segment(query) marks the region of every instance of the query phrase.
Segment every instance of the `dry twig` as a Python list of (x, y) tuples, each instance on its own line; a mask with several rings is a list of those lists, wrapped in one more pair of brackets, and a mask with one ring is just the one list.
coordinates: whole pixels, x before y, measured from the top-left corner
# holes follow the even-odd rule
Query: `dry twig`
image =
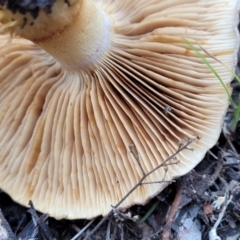
[(218, 217), (218, 218), (213, 227), (210, 231), (209, 234), (209, 240), (221, 240), (221, 239), (217, 234), (217, 229), (223, 218), (228, 205), (231, 201), (232, 200), (232, 196), (233, 195), (229, 196), (229, 189), (228, 185), (224, 179), (220, 177), (219, 178), (222, 183), (224, 183), (226, 189), (225, 190), (225, 201), (223, 205), (222, 209)]
[(71, 240), (75, 240), (81, 236), (86, 230), (93, 222), (95, 220), (91, 220), (88, 224), (75, 235)]
[(182, 186), (179, 186), (173, 204), (172, 204), (170, 212), (168, 216), (167, 221), (164, 228), (162, 236), (162, 240), (168, 240), (170, 238), (171, 228), (173, 222), (175, 218), (177, 213), (178, 213), (181, 201), (181, 197), (182, 197), (183, 190)]
[[(144, 180), (150, 175), (157, 170), (162, 167), (165, 167), (169, 165), (175, 164), (177, 163), (176, 161), (173, 163), (169, 162), (173, 159), (176, 159), (177, 154), (179, 154), (182, 150), (190, 148), (188, 148), (190, 144), (200, 138), (198, 135), (196, 138), (192, 138), (188, 140), (185, 144), (180, 144), (180, 146), (176, 152), (170, 156), (163, 162), (149, 172), (147, 173), (145, 173), (141, 166), (139, 159), (139, 156), (135, 156), (135, 158), (138, 162), (141, 169), (142, 169), (143, 175), (141, 179), (139, 181), (123, 198), (114, 206), (112, 206), (113, 209), (117, 209), (135, 190), (144, 183)], [(95, 233), (104, 222), (112, 215), (114, 211), (112, 209), (106, 216), (102, 218), (102, 219), (96, 226), (84, 239), (85, 240), (86, 240)], [(131, 152), (131, 147), (130, 150)]]

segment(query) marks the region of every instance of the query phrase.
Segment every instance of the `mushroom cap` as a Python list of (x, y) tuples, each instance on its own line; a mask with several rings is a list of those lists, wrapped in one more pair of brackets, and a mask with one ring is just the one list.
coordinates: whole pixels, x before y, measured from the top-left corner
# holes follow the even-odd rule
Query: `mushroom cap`
[[(178, 150), (180, 141), (200, 135), (201, 139), (192, 143), (193, 151), (183, 150), (177, 156), (179, 163), (168, 166), (168, 170), (161, 168), (150, 175), (145, 182), (168, 181), (187, 173), (201, 161), (207, 150), (215, 144), (221, 131), (223, 117), (228, 105), (228, 96), (219, 81), (197, 55), (182, 41), (185, 37), (201, 51), (197, 43), (227, 66), (234, 70), (239, 42), (237, 30), (239, 5), (239, 0), (124, 0), (95, 0), (96, 4), (106, 12), (113, 24), (113, 30), (110, 50), (94, 70), (67, 70), (51, 56), (32, 42), (18, 37), (13, 37), (10, 44), (6, 44), (10, 36), (0, 35), (0, 187), (16, 201), (26, 206), (31, 198), (37, 210), (48, 213), (55, 218), (92, 218), (99, 215), (105, 215), (111, 210), (111, 206), (117, 204), (142, 177), (142, 171), (128, 147), (133, 146), (135, 154), (139, 154), (139, 160), (144, 171), (149, 172)], [(146, 184), (139, 186), (119, 207), (123, 209), (135, 204), (143, 204), (166, 187), (167, 183), (157, 184)], [(225, 67), (202, 51), (207, 59), (226, 84), (230, 83), (232, 75)]]

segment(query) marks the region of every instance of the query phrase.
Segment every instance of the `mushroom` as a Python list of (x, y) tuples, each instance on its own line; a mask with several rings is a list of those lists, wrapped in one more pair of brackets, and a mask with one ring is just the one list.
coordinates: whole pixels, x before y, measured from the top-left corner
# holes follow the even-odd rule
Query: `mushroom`
[[(169, 181), (185, 174), (195, 167), (203, 158), (207, 150), (215, 144), (221, 131), (223, 117), (228, 105), (227, 95), (218, 80), (207, 67), (187, 45), (182, 42), (184, 37), (201, 51), (228, 86), (233, 76), (223, 66), (200, 49), (199, 44), (212, 55), (231, 68), (235, 68), (239, 39), (237, 31), (239, 0), (95, 0), (7, 1), (0, 1), (0, 19), (1, 23), (0, 52), (0, 187), (16, 201), (26, 206), (31, 198), (37, 209), (59, 219), (91, 218), (108, 213), (113, 205), (120, 201), (142, 176), (141, 168), (128, 148), (132, 146), (134, 152), (139, 155), (139, 160), (144, 171), (149, 172), (178, 150), (179, 141), (201, 135), (201, 139), (191, 144), (193, 151), (183, 150), (177, 156), (179, 163), (170, 165), (167, 170), (161, 168), (146, 178), (146, 182)], [(134, 204), (144, 204), (167, 186), (167, 182), (159, 184), (145, 184), (138, 187), (120, 206), (124, 210)]]

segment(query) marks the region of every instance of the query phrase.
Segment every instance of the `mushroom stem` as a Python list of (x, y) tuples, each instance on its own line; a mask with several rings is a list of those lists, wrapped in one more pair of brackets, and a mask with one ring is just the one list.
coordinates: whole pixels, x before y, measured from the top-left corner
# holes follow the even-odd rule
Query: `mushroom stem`
[(33, 16), (33, 12), (26, 10), (28, 11), (22, 13), (18, 9), (15, 12), (7, 6), (3, 7), (1, 16), (1, 21), (3, 24), (4, 31), (8, 30), (9, 33), (14, 33), (32, 41), (38, 45), (51, 55), (65, 67), (71, 70), (79, 69), (83, 70), (94, 68), (95, 64), (102, 58), (105, 56), (108, 51), (110, 44), (112, 27), (110, 19), (102, 9), (98, 7), (97, 3), (93, 0), (77, 0), (67, 1), (59, 0), (54, 2), (49, 12), (41, 8), (37, 14), (37, 16)]

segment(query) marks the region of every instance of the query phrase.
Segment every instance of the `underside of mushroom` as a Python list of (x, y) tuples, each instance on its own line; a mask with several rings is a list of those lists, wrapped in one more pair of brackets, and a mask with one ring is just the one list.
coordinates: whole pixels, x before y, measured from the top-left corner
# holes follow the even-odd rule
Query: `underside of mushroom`
[[(56, 218), (90, 218), (108, 213), (113, 205), (120, 201), (139, 180), (142, 176), (141, 168), (129, 149), (132, 145), (146, 174), (178, 150), (180, 141), (200, 135), (201, 139), (191, 144), (192, 151), (184, 150), (177, 155), (178, 163), (160, 169), (149, 176), (146, 182), (169, 181), (188, 172), (201, 161), (207, 150), (215, 144), (221, 131), (223, 117), (228, 105), (228, 96), (219, 81), (197, 55), (183, 42), (184, 37), (199, 49), (228, 86), (232, 78), (231, 74), (224, 66), (202, 50), (200, 46), (231, 69), (235, 66), (239, 40), (237, 32), (239, 0), (79, 0), (59, 1), (39, 1), (39, 5), (9, 5), (7, 1), (1, 1), (0, 17), (2, 34), (0, 38), (0, 188), (5, 191), (16, 201), (26, 206), (31, 199), (39, 211), (45, 212)], [(143, 204), (162, 190), (168, 183), (145, 184), (137, 188), (119, 207), (123, 209), (135, 204)]]

